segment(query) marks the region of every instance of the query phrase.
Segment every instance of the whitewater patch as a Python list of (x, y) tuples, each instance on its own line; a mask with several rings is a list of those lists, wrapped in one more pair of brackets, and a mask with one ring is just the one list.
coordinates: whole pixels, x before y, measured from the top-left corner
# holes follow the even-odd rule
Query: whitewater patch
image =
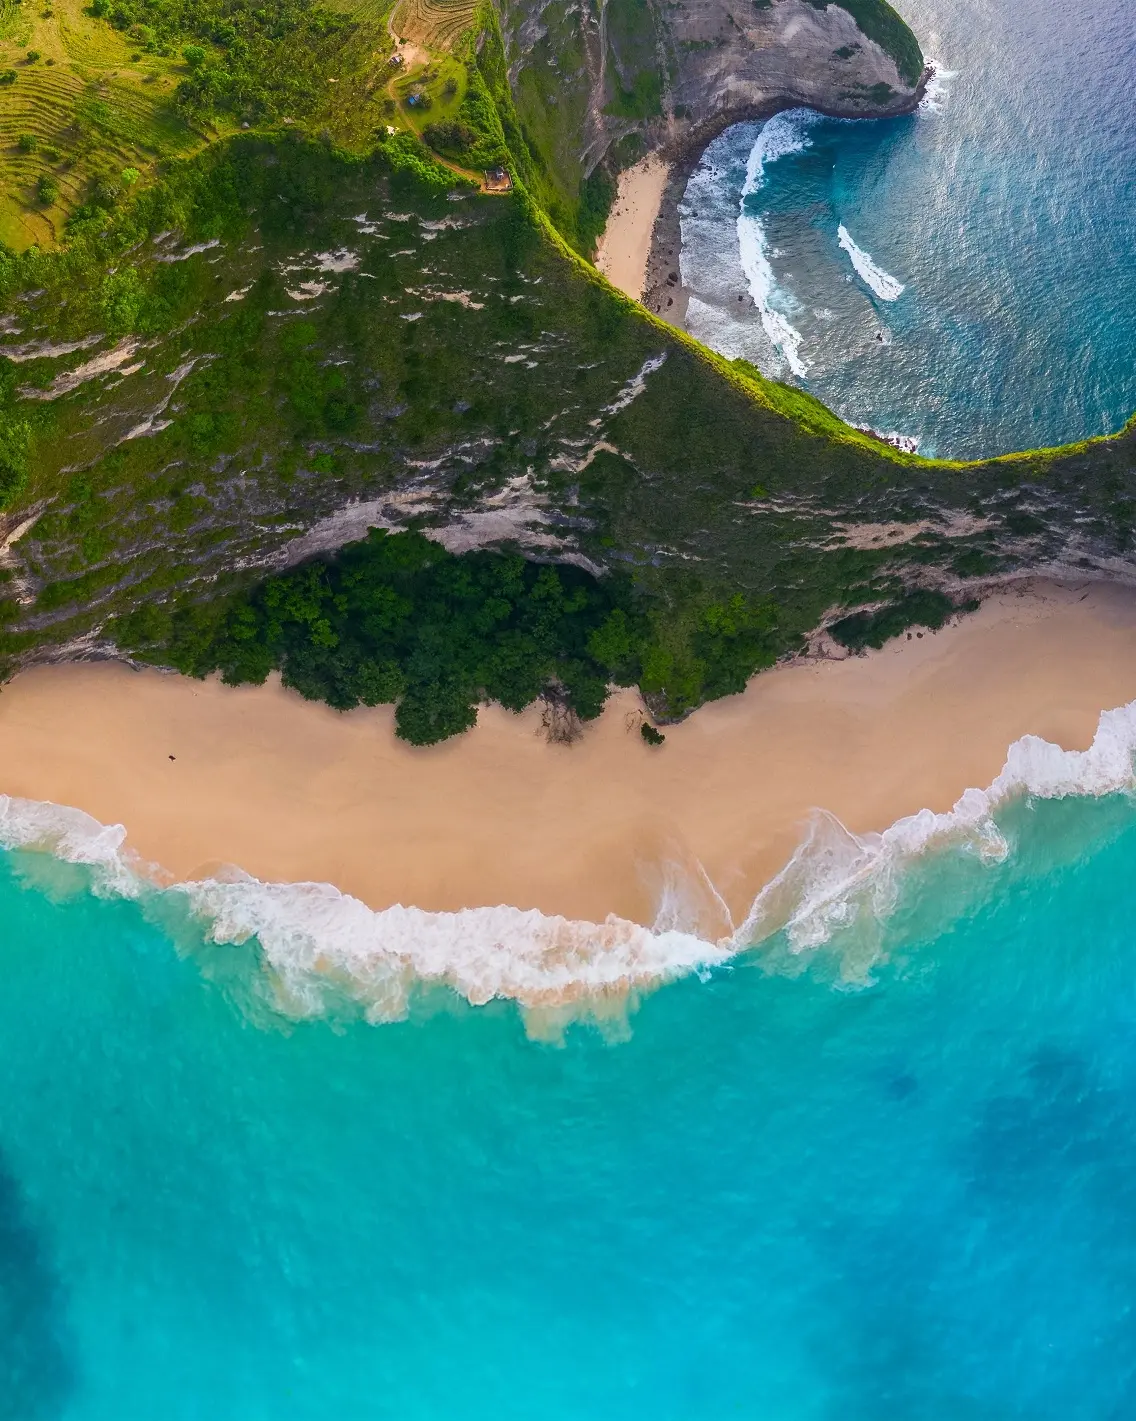
[[(1096, 797), (1135, 790), (1136, 706), (1135, 702), (1102, 714), (1090, 749), (1073, 753), (1033, 735), (1012, 744), (1001, 772), (987, 789), (968, 789), (946, 814), (925, 810), (897, 821), (881, 833), (854, 834), (828, 813), (816, 810), (803, 840), (787, 864), (756, 896), (742, 924), (711, 942), (687, 929), (682, 897), (714, 897), (725, 924), (730, 924), (725, 904), (698, 865), (686, 886), (667, 876), (651, 928), (611, 915), (600, 924), (503, 905), (437, 913), (399, 905), (377, 911), (326, 883), (265, 883), (239, 871), (199, 881), (177, 882), (127, 849), (125, 827), (103, 825), (80, 810), (0, 795), (0, 849), (41, 851), (90, 870), (92, 891), (101, 896), (130, 898), (156, 910), (172, 901), (189, 910), (212, 945), (258, 943), (264, 971), (264, 991), (276, 1011), (296, 1018), (316, 1015), (350, 998), (374, 1024), (404, 1018), (415, 988), (422, 985), (446, 986), (476, 1005), (508, 998), (528, 1013), (602, 1017), (624, 1008), (634, 995), (690, 975), (708, 973), (776, 937), (793, 957), (813, 951), (858, 918), (882, 924), (895, 908), (904, 871), (929, 852), (960, 848), (994, 864), (1010, 851), (994, 815), (1010, 801), (1025, 798)], [(845, 981), (870, 982), (871, 951), (866, 958), (841, 964)]]
[(857, 274), (879, 299), (888, 302), (894, 302), (904, 292), (905, 286), (877, 265), (868, 253), (858, 246), (844, 225), (840, 224), (838, 228), (838, 236), (839, 246), (846, 251)]
[[(1010, 849), (994, 817), (1010, 801), (1032, 796), (1039, 799), (1092, 798), (1136, 790), (1136, 705), (1136, 701), (1101, 714), (1092, 745), (1085, 751), (1068, 751), (1033, 734), (1023, 737), (1010, 746), (1002, 771), (986, 789), (968, 788), (949, 811), (940, 814), (927, 809), (900, 819), (881, 833), (854, 834), (829, 813), (815, 810), (801, 844), (783, 870), (762, 890), (735, 936), (740, 943), (754, 945), (782, 933), (794, 955), (820, 946), (859, 916), (881, 925), (896, 907), (903, 871), (929, 851), (963, 847), (990, 862), (1003, 861)], [(866, 981), (871, 966), (870, 954), (845, 974)]]
[(958, 76), (959, 71), (947, 69), (937, 59), (931, 59), (926, 62), (930, 71), (930, 77), (919, 105), (919, 111), (927, 113), (938, 113), (943, 111), (950, 94), (949, 82)]
[(632, 993), (723, 964), (736, 950), (731, 940), (710, 944), (685, 931), (651, 929), (612, 915), (600, 924), (505, 905), (432, 913), (400, 905), (377, 911), (326, 883), (266, 883), (235, 870), (227, 877), (176, 883), (161, 868), (144, 862), (126, 847), (126, 828), (105, 825), (80, 810), (0, 794), (0, 849), (41, 851), (92, 871), (91, 887), (96, 896), (128, 898), (146, 904), (156, 898), (180, 898), (200, 922), (208, 943), (239, 945), (255, 939), (261, 949), (273, 1006), (290, 1017), (311, 1017), (350, 995), (376, 1025), (404, 1018), (415, 986), (445, 985), (479, 1006), (497, 998), (512, 999), (527, 1011), (576, 1005), (583, 1013), (612, 999), (625, 1002)]
[(794, 374), (803, 379), (808, 367), (800, 353), (803, 337), (781, 308), (788, 303), (786, 296), (779, 287), (772, 269), (766, 232), (760, 219), (747, 209), (747, 201), (765, 185), (767, 166), (786, 156), (805, 151), (811, 144), (809, 130), (821, 116), (808, 109), (794, 109), (775, 116), (763, 126), (748, 157), (737, 224), (737, 233), (741, 263), (750, 294), (759, 312), (764, 330), (775, 350), (779, 351)]
[(776, 257), (753, 199), (767, 183), (771, 164), (811, 146), (810, 131), (823, 117), (811, 110), (801, 108), (786, 111), (759, 125), (750, 123), (735, 126), (710, 144), (688, 182), (679, 207), (681, 238), (679, 265), (683, 288), (689, 293), (684, 318), (685, 329), (728, 358), (746, 357), (772, 377), (781, 378), (787, 370), (800, 377), (808, 368), (802, 353), (803, 337), (792, 319), (798, 303), (777, 281), (771, 262)]

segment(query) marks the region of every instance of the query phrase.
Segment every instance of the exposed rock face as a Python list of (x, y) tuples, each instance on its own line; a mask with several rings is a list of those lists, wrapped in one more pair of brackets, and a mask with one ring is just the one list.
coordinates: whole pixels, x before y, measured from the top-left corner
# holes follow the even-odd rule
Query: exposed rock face
[(708, 140), (731, 123), (797, 103), (846, 117), (879, 117), (911, 111), (920, 90), (901, 75), (895, 59), (861, 31), (849, 10), (808, 0), (603, 0), (596, 10), (564, 0), (504, 0), (503, 19), (517, 104), (530, 142), (537, 144), (553, 173), (588, 173), (620, 139), (637, 132), (645, 149), (685, 150)]
[(670, 92), (675, 112), (685, 111), (691, 129), (720, 125), (752, 110), (765, 110), (774, 100), (786, 100), (848, 116), (880, 116), (909, 109), (916, 91), (900, 76), (894, 59), (861, 32), (851, 14), (833, 3), (821, 11), (805, 0), (780, 0), (761, 10), (734, 0), (687, 0), (666, 13), (681, 60)]

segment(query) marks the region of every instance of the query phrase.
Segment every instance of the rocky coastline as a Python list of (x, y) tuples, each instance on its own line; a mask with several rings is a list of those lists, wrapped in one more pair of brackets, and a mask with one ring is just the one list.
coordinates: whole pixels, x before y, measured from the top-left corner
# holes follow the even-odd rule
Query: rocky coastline
[[(689, 180), (709, 145), (728, 128), (743, 122), (764, 122), (787, 109), (806, 106), (798, 96), (775, 96), (766, 103), (725, 110), (656, 150), (668, 164), (669, 174), (652, 233), (641, 303), (649, 310), (680, 329), (684, 328), (690, 291), (682, 285), (680, 266), (681, 232), (679, 208)], [(842, 119), (853, 118), (869, 120), (909, 116), (919, 108), (934, 73), (933, 66), (926, 66), (915, 91), (879, 108), (876, 113), (850, 112), (815, 104), (806, 105), (825, 116)]]

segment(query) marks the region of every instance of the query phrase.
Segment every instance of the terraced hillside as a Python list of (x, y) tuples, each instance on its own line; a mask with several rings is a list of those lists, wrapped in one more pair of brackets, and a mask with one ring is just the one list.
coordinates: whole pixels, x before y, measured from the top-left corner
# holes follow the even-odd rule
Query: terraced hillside
[(392, 15), (391, 25), (395, 33), (428, 50), (449, 51), (474, 22), (477, 7), (476, 0), (400, 0)]
[(19, 250), (33, 242), (50, 245), (62, 237), (65, 217), (86, 201), (100, 182), (106, 191), (130, 186), (134, 174), (148, 175), (162, 159), (189, 154), (218, 132), (214, 126), (192, 125), (173, 108), (172, 95), (184, 68), (175, 58), (142, 53), (138, 44), (86, 12), (78, 0), (7, 2), (0, 10), (0, 70), (16, 77), (0, 88), (0, 241)]

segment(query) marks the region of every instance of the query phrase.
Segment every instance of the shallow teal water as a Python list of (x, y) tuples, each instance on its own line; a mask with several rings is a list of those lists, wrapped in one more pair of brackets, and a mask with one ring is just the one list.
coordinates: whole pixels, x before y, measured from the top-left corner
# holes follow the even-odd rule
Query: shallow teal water
[[(898, 6), (942, 71), (932, 105), (909, 118), (883, 122), (799, 124), (797, 148), (769, 164), (761, 188), (745, 195), (746, 166), (760, 127), (741, 124), (715, 142), (687, 191), (683, 229), (683, 276), (696, 295), (688, 322), (691, 330), (730, 356), (746, 356), (771, 374), (799, 382), (851, 421), (918, 439), (923, 453), (967, 458), (1115, 432), (1136, 409), (1136, 223), (1131, 219), (1136, 198), (1136, 107), (1130, 98), (1136, 67), (1136, 9), (1130, 0), (902, 0)], [(854, 242), (905, 289), (889, 301), (861, 277), (838, 239), (843, 224)], [(762, 301), (797, 333), (797, 375), (759, 317)], [(761, 273), (739, 244), (738, 218), (763, 230), (770, 270)]]
[(136, 1417), (659, 1418), (879, 1421), (889, 1418), (1114, 1418), (1136, 1406), (1136, 809), (1117, 798), (1019, 805), (1002, 816), (1015, 851), (999, 866), (958, 850), (925, 860), (910, 874), (867, 987), (840, 987), (840, 964), (871, 936), (863, 920), (810, 958), (794, 958), (777, 942), (703, 981), (690, 977), (644, 998), (621, 1041), (576, 1024), (558, 1045), (531, 1041), (513, 1004), (474, 1008), (445, 993), (417, 1003), (408, 1022), (373, 1027), (350, 1015), (293, 1023), (263, 1006), (255, 948), (205, 947), (170, 905), (94, 898), (80, 871), (28, 853), (4, 856), (0, 893), (0, 1416), (98, 1421)]

